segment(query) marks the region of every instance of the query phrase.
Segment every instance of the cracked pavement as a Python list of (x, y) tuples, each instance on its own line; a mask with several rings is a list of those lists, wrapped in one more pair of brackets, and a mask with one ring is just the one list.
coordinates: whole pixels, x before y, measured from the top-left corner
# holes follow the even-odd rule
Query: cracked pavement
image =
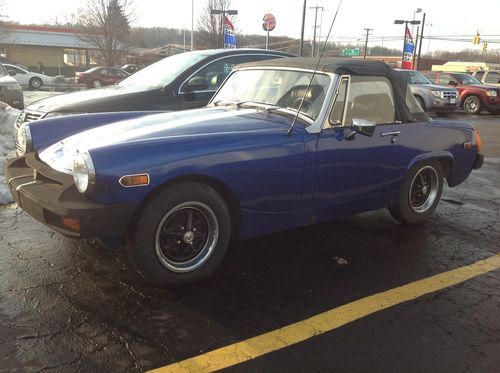
[[(98, 244), (75, 241), (63, 237), (37, 222), (13, 205), (0, 207), (0, 372), (139, 372), (182, 360), (278, 328), (375, 293), (465, 265), (500, 252), (500, 126), (498, 117), (480, 116), (469, 119), (480, 123), (487, 158), (482, 169), (478, 170), (461, 186), (445, 189), (442, 202), (430, 222), (419, 226), (407, 226), (396, 223), (384, 210), (359, 215), (319, 225), (232, 244), (220, 269), (208, 280), (186, 287), (171, 289), (154, 288), (144, 282), (130, 267), (124, 250), (104, 248)], [(375, 314), (320, 336), (229, 369), (236, 371), (388, 371), (495, 372), (500, 364), (500, 272), (494, 271), (461, 284)]]

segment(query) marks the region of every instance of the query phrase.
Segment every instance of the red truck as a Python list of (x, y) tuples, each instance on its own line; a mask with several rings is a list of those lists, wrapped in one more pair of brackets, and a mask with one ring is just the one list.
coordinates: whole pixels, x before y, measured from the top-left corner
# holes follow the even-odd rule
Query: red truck
[(500, 113), (500, 87), (483, 84), (474, 77), (466, 73), (427, 71), (421, 71), (424, 75), (436, 84), (453, 86), (459, 93), (461, 103), (465, 112), (471, 114), (476, 114), (480, 113), (482, 109), (487, 109), (490, 113), (495, 114)]

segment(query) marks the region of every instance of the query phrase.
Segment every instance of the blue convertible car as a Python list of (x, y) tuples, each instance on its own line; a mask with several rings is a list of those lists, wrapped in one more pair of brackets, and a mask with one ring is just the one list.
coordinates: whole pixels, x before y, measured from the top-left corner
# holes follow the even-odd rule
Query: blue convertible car
[(143, 276), (157, 283), (167, 284), (191, 281), (209, 275), (221, 261), (232, 238), (247, 238), (315, 223), (338, 217), (386, 207), (397, 220), (409, 223), (423, 222), (433, 213), (440, 199), (445, 178), (450, 187), (463, 183), (473, 169), (482, 166), (481, 141), (476, 129), (467, 123), (429, 119), (416, 102), (404, 78), (382, 62), (323, 60), (315, 72), (316, 59), (292, 58), (245, 64), (232, 72), (206, 108), (172, 113), (128, 112), (80, 115), (38, 121), (22, 126), (17, 139), (18, 158), (8, 162), (7, 177), (12, 193), (21, 208), (40, 221), (67, 236), (96, 239), (109, 243), (125, 241), (131, 261)]

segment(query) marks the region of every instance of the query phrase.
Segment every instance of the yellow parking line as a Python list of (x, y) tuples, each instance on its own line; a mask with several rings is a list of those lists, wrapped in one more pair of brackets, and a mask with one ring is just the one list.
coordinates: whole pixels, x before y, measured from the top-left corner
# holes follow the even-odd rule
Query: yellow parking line
[(150, 371), (154, 373), (175, 372), (208, 372), (229, 367), (261, 356), (266, 354), (298, 343), (327, 332), (377, 312), (420, 297), (427, 294), (438, 291), (500, 268), (500, 254), (495, 255), (467, 266), (462, 267), (376, 294), (367, 297), (333, 309), (296, 323), (284, 327), (198, 356), (176, 363)]

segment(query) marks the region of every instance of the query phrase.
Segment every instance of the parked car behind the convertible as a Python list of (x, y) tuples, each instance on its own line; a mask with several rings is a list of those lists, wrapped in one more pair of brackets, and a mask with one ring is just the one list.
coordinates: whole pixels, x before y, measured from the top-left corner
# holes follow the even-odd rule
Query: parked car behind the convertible
[(11, 76), (24, 88), (35, 90), (41, 89), (43, 87), (53, 87), (55, 84), (55, 77), (48, 76), (44, 74), (32, 72), (22, 67), (16, 65), (8, 64), (3, 64), (8, 71)]
[(408, 81), (413, 94), (424, 111), (432, 112), (439, 116), (446, 116), (451, 112), (455, 112), (460, 106), (460, 100), (459, 95), (456, 89), (452, 87), (443, 86), (434, 84), (419, 71), (411, 70), (396, 69), (407, 76)]
[(13, 107), (19, 109), (24, 109), (24, 97), (22, 89), (18, 82), (11, 76), (5, 68), (0, 62), (0, 101), (4, 102)]
[(109, 85), (113, 85), (127, 78), (130, 74), (126, 71), (119, 68), (109, 67), (95, 67), (90, 69), (83, 72), (76, 72), (75, 75), (76, 82), (79, 84), (85, 84), (89, 88), (98, 88)]
[(7, 164), (7, 178), (14, 198), (26, 212), (55, 230), (71, 237), (97, 239), (107, 243), (125, 240), (132, 263), (149, 280), (163, 284), (179, 283), (201, 278), (213, 272), (224, 256), (231, 238), (247, 238), (294, 228), (343, 216), (386, 207), (396, 219), (410, 224), (427, 220), (438, 205), (445, 178), (450, 188), (462, 183), (474, 168), (481, 168), (480, 138), (474, 127), (466, 122), (432, 120), (421, 110), (402, 75), (381, 62), (324, 60), (313, 78), (316, 59), (293, 58), (272, 60), (244, 65), (231, 73), (206, 109), (157, 114), (127, 112), (83, 115), (38, 121), (23, 126), (17, 138), (18, 157)]
[(216, 50), (205, 50), (183, 53), (165, 58), (137, 72), (116, 85), (109, 88), (70, 93), (40, 100), (28, 106), (18, 119), (17, 125), (39, 119), (83, 113), (122, 111), (153, 110), (163, 111), (168, 110), (180, 110), (201, 107), (206, 105), (234, 66), (241, 63), (293, 56), (289, 53), (256, 49), (220, 49)]
[(495, 114), (500, 113), (500, 88), (498, 87), (483, 84), (474, 77), (466, 73), (428, 71), (422, 73), (428, 78), (436, 84), (448, 85), (456, 88), (459, 93), (462, 106), (465, 112), (469, 114), (479, 114), (483, 108), (487, 109), (490, 113)]

